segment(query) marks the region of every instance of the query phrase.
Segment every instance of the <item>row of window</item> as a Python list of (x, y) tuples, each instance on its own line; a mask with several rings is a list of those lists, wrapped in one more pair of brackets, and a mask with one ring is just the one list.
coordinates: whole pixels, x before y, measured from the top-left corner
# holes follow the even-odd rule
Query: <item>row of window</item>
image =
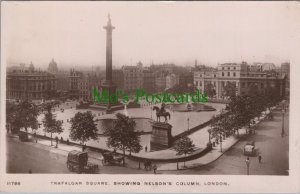
[[(225, 70), (225, 67), (222, 67), (222, 70)], [(227, 67), (227, 70), (230, 70), (230, 67)], [(233, 70), (236, 70), (236, 67), (233, 67)]]
[[(214, 77), (217, 77), (216, 73), (215, 75), (214, 73)], [(202, 77), (202, 74), (200, 74), (200, 77)]]
[[(233, 77), (236, 77), (236, 72), (233, 72)], [(230, 72), (227, 72), (227, 76), (230, 77)], [(223, 71), (222, 74), (223, 78), (225, 74)]]
[[(9, 96), (12, 98), (20, 98), (25, 97), (25, 93), (21, 92), (8, 92)], [(29, 98), (41, 98), (43, 96), (42, 93), (29, 93), (27, 94)]]
[[(202, 81), (195, 81), (195, 85), (198, 86), (202, 86)], [(205, 85), (212, 84), (213, 84), (214, 87), (216, 87), (216, 82), (211, 82), (213, 83), (209, 82), (205, 82)]]

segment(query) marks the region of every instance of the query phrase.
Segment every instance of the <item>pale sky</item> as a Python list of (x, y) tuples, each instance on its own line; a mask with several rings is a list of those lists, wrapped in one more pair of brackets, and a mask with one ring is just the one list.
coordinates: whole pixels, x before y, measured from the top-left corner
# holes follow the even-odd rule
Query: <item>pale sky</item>
[(277, 64), (289, 60), (291, 48), (300, 23), (298, 2), (67, 2), (28, 2), (2, 2), (2, 40), (4, 39), (2, 46), (5, 50), (7, 64), (16, 63), (30, 63), (31, 60), (36, 67), (46, 68), (53, 57), (58, 64), (59, 68), (63, 66), (80, 66), (105, 65), (106, 34), (103, 27), (107, 22), (107, 16), (110, 12), (112, 23), (116, 28), (113, 32), (113, 65), (119, 67), (126, 64), (135, 64), (140, 60), (146, 65), (152, 63), (174, 63), (178, 65), (193, 65), (196, 58), (199, 64), (215, 65), (219, 63), (248, 61), (246, 62), (273, 62)]

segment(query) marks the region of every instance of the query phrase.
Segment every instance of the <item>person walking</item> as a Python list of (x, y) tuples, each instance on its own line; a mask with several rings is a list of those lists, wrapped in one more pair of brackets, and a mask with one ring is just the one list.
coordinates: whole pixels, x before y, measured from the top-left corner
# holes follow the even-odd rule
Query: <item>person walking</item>
[(55, 148), (58, 148), (58, 140), (59, 140), (57, 136), (56, 135), (55, 142), (56, 140), (56, 144)]
[(156, 174), (157, 166), (158, 165), (154, 164), (153, 167), (154, 174)]
[(145, 148), (145, 152), (147, 152), (148, 148), (146, 144)]
[(262, 157), (260, 154), (258, 157), (259, 163), (261, 163)]

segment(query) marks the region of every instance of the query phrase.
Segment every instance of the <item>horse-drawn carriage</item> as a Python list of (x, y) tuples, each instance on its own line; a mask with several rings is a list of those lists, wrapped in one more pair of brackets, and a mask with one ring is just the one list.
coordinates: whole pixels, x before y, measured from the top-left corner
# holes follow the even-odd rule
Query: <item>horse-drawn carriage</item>
[(102, 159), (102, 164), (105, 165), (113, 165), (117, 164), (120, 165), (123, 160), (124, 162), (124, 156), (121, 156), (116, 153), (112, 152), (105, 152), (103, 153), (102, 154), (103, 158)]
[(88, 153), (86, 152), (82, 152), (74, 150), (68, 153), (67, 164), (68, 169), (73, 172), (82, 173), (86, 173), (91, 174), (95, 173), (99, 170), (98, 165), (90, 163), (88, 163)]
[(147, 170), (152, 170), (152, 166), (153, 168), (152, 163), (150, 160), (148, 160), (144, 162), (144, 170), (149, 171)]

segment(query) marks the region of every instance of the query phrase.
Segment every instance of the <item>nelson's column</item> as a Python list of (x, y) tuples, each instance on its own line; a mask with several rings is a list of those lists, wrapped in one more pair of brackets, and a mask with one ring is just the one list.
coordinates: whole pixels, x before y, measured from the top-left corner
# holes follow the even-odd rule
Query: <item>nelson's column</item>
[[(109, 14), (108, 16), (108, 20), (107, 25), (103, 27), (106, 31), (106, 78), (104, 82), (101, 85), (102, 93), (105, 89), (107, 92), (108, 99), (109, 98), (111, 94), (116, 94), (116, 85), (113, 83), (112, 78), (112, 32), (115, 28), (111, 23), (111, 19)], [(95, 109), (107, 110), (106, 111), (106, 113), (111, 113), (115, 110), (118, 110), (123, 108), (122, 104), (118, 102), (112, 104), (109, 99), (106, 103), (100, 103), (96, 105), (91, 105), (90, 108)]]

